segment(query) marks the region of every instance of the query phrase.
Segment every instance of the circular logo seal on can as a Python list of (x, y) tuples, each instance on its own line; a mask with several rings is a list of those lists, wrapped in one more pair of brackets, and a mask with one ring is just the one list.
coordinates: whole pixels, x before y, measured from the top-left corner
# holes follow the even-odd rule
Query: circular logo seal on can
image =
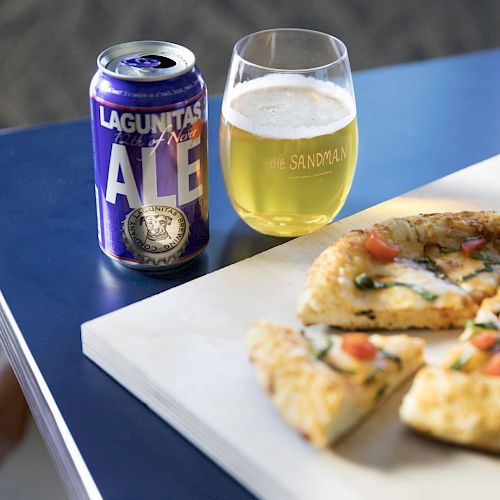
[(161, 205), (148, 205), (131, 211), (123, 221), (122, 230), (123, 240), (130, 252), (138, 259), (145, 263), (156, 265), (167, 264), (176, 260), (182, 253), (187, 246), (189, 235), (189, 224), (186, 214), (178, 208)]

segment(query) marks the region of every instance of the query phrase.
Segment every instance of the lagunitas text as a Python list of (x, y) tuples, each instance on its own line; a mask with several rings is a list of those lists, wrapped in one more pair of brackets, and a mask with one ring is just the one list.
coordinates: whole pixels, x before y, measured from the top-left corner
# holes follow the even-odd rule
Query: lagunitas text
[(90, 92), (94, 151), (99, 244), (106, 254), (125, 265), (142, 269), (163, 269), (173, 267), (189, 260), (201, 252), (208, 242), (207, 99), (204, 81), (194, 63), (194, 55), (186, 48), (166, 42), (132, 42), (107, 49), (98, 58), (99, 69), (91, 83)]

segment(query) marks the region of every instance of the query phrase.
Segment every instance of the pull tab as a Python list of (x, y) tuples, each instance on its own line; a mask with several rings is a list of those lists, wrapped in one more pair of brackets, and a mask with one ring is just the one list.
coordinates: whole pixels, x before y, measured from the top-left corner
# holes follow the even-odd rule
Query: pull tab
[(136, 57), (128, 59), (121, 60), (117, 69), (118, 73), (126, 75), (133, 75), (139, 73), (149, 73), (159, 69), (170, 68), (176, 66), (176, 61), (164, 56), (156, 55), (145, 55)]
[(151, 56), (144, 56), (128, 59), (121, 61), (121, 64), (136, 68), (154, 68), (159, 67), (161, 63), (159, 59)]

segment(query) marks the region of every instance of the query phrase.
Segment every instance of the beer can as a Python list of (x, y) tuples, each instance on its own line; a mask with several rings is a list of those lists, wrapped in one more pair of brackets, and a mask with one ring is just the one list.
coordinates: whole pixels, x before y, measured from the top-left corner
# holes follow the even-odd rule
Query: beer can
[(205, 82), (195, 62), (195, 55), (188, 49), (175, 43), (156, 41), (137, 41), (117, 45), (103, 51), (97, 58), (98, 69), (89, 86), (93, 143), (98, 235), (99, 245), (106, 255), (126, 266), (146, 270), (163, 270), (183, 264), (202, 252), (208, 242), (208, 163), (207, 140), (207, 99)]

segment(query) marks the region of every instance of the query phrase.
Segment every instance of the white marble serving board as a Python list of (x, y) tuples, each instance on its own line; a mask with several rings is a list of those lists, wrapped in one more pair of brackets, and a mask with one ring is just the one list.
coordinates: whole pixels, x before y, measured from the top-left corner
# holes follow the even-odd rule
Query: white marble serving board
[[(400, 390), (384, 406), (333, 449), (317, 450), (307, 443), (283, 422), (258, 385), (246, 355), (243, 340), (247, 331), (258, 319), (265, 318), (298, 325), (295, 313), (297, 298), (303, 286), (306, 271), (315, 257), (332, 241), (351, 229), (365, 227), (387, 218), (427, 212), (471, 210), (500, 210), (500, 159), (499, 155), (331, 225), (313, 234), (298, 238), (260, 254), (82, 325), (83, 353), (97, 364), (258, 496), (270, 499), (356, 499), (381, 498), (385, 500), (489, 498), (499, 491), (500, 461), (493, 456), (429, 441), (408, 431), (399, 421), (397, 412), (404, 390)], [(426, 352), (428, 361), (438, 361), (458, 333), (449, 332), (417, 332), (428, 341)]]

